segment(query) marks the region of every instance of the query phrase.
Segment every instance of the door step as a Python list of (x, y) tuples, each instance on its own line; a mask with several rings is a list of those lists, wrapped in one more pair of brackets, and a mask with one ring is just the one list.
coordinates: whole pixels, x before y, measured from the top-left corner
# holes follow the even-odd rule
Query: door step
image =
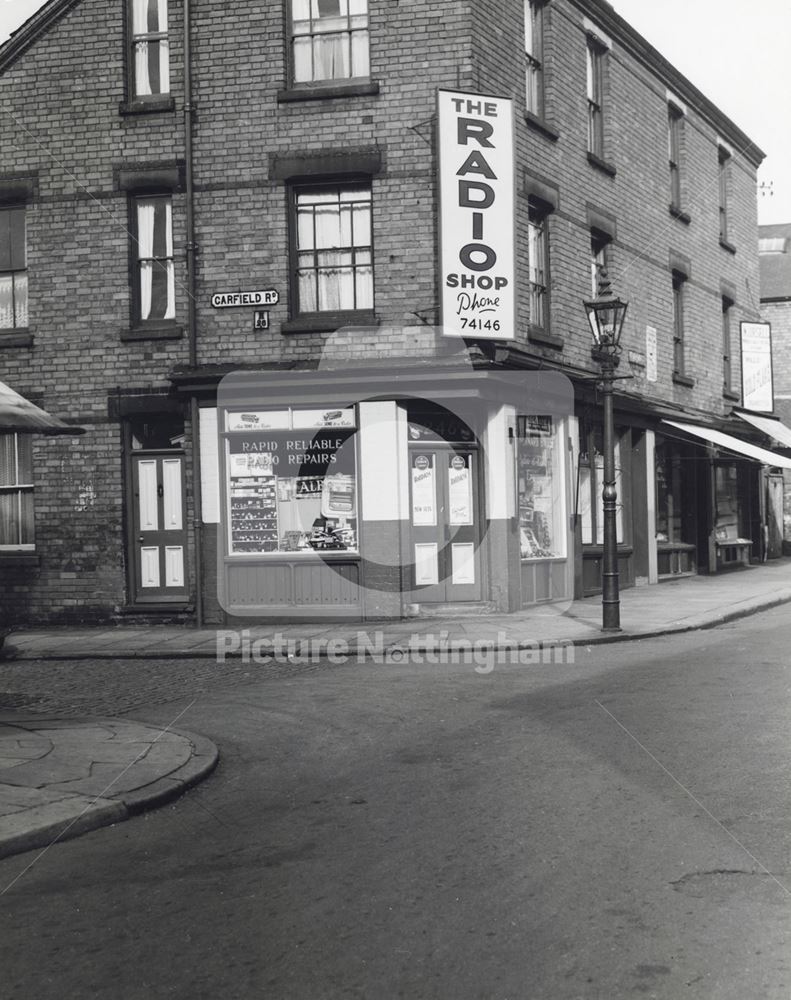
[(481, 616), (497, 614), (497, 608), (493, 602), (482, 601), (478, 602), (464, 602), (429, 604), (412, 604), (407, 606), (410, 612), (407, 616), (411, 618), (426, 619), (435, 618)]

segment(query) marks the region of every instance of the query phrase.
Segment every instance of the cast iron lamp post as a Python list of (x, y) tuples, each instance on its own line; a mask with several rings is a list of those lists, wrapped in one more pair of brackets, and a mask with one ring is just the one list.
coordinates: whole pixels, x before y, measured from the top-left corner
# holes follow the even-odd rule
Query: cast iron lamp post
[(599, 279), (598, 294), (595, 299), (584, 303), (593, 338), (592, 358), (600, 364), (604, 413), (603, 514), (602, 613), (602, 631), (620, 631), (620, 617), (616, 514), (617, 500), (615, 473), (615, 450), (613, 412), (613, 385), (620, 358), (620, 340), (627, 304), (614, 296), (607, 275), (602, 271)]

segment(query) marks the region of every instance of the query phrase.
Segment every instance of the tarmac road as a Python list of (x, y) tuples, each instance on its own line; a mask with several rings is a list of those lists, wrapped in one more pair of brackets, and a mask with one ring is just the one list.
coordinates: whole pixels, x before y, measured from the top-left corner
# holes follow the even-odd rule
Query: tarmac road
[[(626, 997), (707, 1000), (787, 1000), (791, 993), (791, 802), (790, 763), (791, 614), (784, 607), (710, 631), (576, 651), (575, 664), (517, 665), (353, 663), (273, 675), (264, 667), (191, 681), (185, 664), (140, 668), (138, 697), (149, 689), (152, 705), (135, 707), (132, 717), (163, 725), (196, 700), (179, 722), (219, 744), (222, 763), (207, 781), (165, 808), (49, 849), (0, 861), (0, 993), (5, 1000), (37, 998), (265, 998), (269, 1000), (474, 1000), (616, 1000)], [(78, 697), (79, 675), (57, 664), (19, 664), (43, 684), (51, 708), (60, 696), (112, 712), (112, 681), (98, 687), (89, 664), (84, 694)], [(121, 709), (130, 699), (119, 672), (115, 677)]]

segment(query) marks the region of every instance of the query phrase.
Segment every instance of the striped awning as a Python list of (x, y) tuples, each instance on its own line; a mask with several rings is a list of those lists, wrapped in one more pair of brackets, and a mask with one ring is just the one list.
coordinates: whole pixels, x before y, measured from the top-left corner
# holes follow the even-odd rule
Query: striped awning
[(663, 419), (662, 423), (704, 440), (720, 448), (740, 455), (769, 466), (791, 469), (791, 458), (781, 455), (712, 428), (701, 425), (690, 424)]
[(781, 446), (791, 448), (791, 429), (778, 419), (770, 417), (755, 415), (751, 413), (741, 412), (737, 412), (736, 415), (759, 430), (766, 435), (778, 442)]

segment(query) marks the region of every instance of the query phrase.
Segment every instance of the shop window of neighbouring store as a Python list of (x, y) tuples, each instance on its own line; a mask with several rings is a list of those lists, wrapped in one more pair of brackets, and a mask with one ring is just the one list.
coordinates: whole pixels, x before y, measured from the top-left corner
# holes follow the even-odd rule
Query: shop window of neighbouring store
[(130, 96), (136, 100), (159, 97), (170, 94), (170, 58), (168, 28), (168, 0), (130, 0), (130, 12), (129, 16), (131, 45), (129, 74), (130, 78)]
[(749, 536), (746, 514), (746, 493), (745, 476), (740, 476), (737, 464), (715, 464), (715, 537), (718, 542), (730, 541), (742, 537)]
[[(602, 492), (604, 477), (603, 426), (580, 421), (580, 428), (577, 497), (577, 506), (582, 532), (582, 543), (601, 545), (604, 541), (603, 508)], [(627, 498), (624, 494), (624, 479), (622, 465), (622, 441), (616, 428), (615, 450), (615, 483), (617, 494), (616, 520), (617, 540), (619, 544), (626, 542), (624, 532), (624, 511)]]
[(0, 551), (32, 551), (34, 547), (34, 498), (32, 448), (30, 435), (6, 433), (0, 435)]
[(250, 409), (225, 413), (225, 485), (229, 555), (339, 551), (358, 552), (358, 526), (356, 413), (354, 409), (286, 409), (261, 411)]
[(369, 78), (369, 29), (367, 0), (291, 0), (291, 76), (293, 84), (306, 84)]
[(372, 311), (374, 304), (373, 249), (372, 244), (372, 197), (370, 184), (357, 183), (345, 185), (326, 185), (294, 188), (295, 242), (295, 282), (296, 314), (302, 316), (319, 313)]
[(563, 424), (551, 416), (527, 415), (517, 417), (517, 441), (516, 454), (518, 511), (520, 538), (520, 552), (522, 560), (533, 559), (564, 558), (566, 553), (565, 487), (563, 457)]

